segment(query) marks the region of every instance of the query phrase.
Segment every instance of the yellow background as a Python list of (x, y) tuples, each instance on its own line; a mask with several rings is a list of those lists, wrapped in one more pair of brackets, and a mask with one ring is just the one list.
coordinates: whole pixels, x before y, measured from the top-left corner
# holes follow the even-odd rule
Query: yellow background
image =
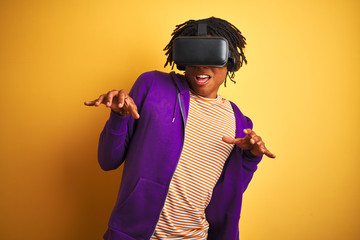
[(359, 163), (360, 73), (360, 2), (348, 0), (308, 0), (302, 1), (274, 0), (242, 1), (236, 0), (218, 1), (155, 1), (35, 0), (31, 1), (1, 0), (0, 5), (0, 124), (0, 195), (0, 238), (9, 240), (18, 239), (58, 240), (71, 239), (100, 239), (106, 228), (119, 186), (121, 171), (103, 172), (97, 164), (96, 155), (98, 137), (108, 116), (108, 109), (84, 107), (83, 101), (92, 99), (109, 90), (123, 88), (128, 90), (140, 73), (156, 69), (169, 72), (170, 68), (162, 69), (166, 59), (162, 50), (168, 42), (174, 26), (187, 20), (214, 16), (226, 19), (238, 27), (248, 40), (246, 54), (249, 62), (236, 76), (237, 84), (228, 83), (228, 88), (222, 88), (220, 94), (236, 103), (244, 113), (252, 118), (255, 131), (262, 136), (269, 149), (279, 156), (274, 160), (265, 157), (245, 194), (239, 234), (243, 240), (279, 240), (360, 239), (359, 217), (360, 213)]

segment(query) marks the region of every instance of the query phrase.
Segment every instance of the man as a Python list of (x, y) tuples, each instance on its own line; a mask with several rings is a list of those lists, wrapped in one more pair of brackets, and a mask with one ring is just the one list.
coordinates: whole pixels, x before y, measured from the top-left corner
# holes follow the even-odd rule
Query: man
[(100, 136), (98, 155), (99, 164), (105, 170), (117, 169), (124, 161), (124, 169), (118, 197), (109, 222), (109, 227), (103, 238), (108, 240), (173, 239), (211, 239), (234, 240), (239, 238), (238, 225), (240, 215), (242, 196), (250, 181), (263, 155), (274, 158), (274, 154), (269, 151), (260, 137), (252, 129), (252, 121), (243, 115), (234, 103), (220, 97), (217, 93), (219, 88), (226, 80), (228, 75), (233, 82), (234, 74), (246, 60), (244, 53), (245, 39), (236, 27), (224, 20), (213, 17), (196, 21), (191, 20), (177, 26), (169, 43), (165, 49), (168, 56), (166, 64), (174, 64), (172, 54), (175, 39), (180, 36), (195, 36), (200, 22), (206, 22), (207, 37), (220, 36), (229, 41), (229, 48), (235, 58), (225, 66), (216, 66), (190, 65), (185, 66), (185, 74), (167, 73), (155, 71), (142, 74), (137, 80), (128, 95), (124, 90), (113, 90), (92, 101), (84, 102), (89, 106), (98, 106), (102, 104), (111, 109), (111, 114)]

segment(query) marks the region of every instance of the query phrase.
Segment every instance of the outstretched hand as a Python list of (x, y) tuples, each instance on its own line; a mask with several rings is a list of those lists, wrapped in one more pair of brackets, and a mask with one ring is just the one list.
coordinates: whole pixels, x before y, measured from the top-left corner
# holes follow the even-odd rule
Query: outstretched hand
[(99, 98), (92, 101), (87, 101), (83, 103), (87, 106), (93, 106), (97, 107), (101, 104), (103, 104), (107, 107), (112, 109), (111, 110), (123, 116), (127, 116), (131, 114), (137, 120), (140, 116), (137, 110), (137, 107), (132, 98), (127, 94), (125, 90), (112, 90), (105, 94), (100, 95)]
[(275, 158), (277, 156), (276, 155), (270, 152), (265, 146), (265, 145), (260, 136), (256, 135), (254, 131), (249, 128), (248, 128), (243, 130), (243, 132), (247, 135), (243, 138), (236, 138), (236, 139), (226, 136), (223, 137), (222, 140), (227, 143), (231, 144), (235, 144), (241, 148), (245, 150), (249, 150), (253, 155), (259, 157), (263, 155), (264, 154), (269, 157), (271, 158)]

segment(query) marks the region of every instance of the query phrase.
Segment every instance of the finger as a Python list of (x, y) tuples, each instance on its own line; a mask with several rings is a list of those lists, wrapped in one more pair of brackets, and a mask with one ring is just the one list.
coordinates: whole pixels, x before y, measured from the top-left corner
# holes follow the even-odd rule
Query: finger
[(260, 145), (261, 142), (262, 144), (262, 140), (260, 136), (254, 135), (256, 136), (251, 137), (250, 142), (252, 144), (256, 144)]
[(247, 135), (250, 135), (251, 139), (252, 138), (257, 136), (255, 132), (256, 131), (251, 130), (251, 132)]
[(86, 101), (83, 103), (87, 106), (94, 106), (94, 105), (96, 101), (97, 100), (92, 100), (94, 101)]
[(267, 149), (265, 147), (265, 151), (264, 154), (269, 157), (272, 158), (276, 158), (276, 155), (272, 153)]
[(247, 145), (249, 143), (249, 139), (245, 137), (243, 138), (236, 138), (234, 143), (241, 147), (243, 146), (243, 144)]
[(227, 143), (230, 144), (235, 144), (239, 147), (245, 149), (249, 149), (250, 145), (249, 147), (249, 140), (244, 138), (235, 138), (235, 139), (231, 137), (225, 136), (223, 136), (222, 140)]
[(125, 99), (128, 95), (124, 90), (120, 90), (119, 94), (118, 92), (119, 98), (119, 105), (118, 103), (119, 108), (122, 108), (124, 106), (125, 100)]
[(255, 136), (256, 136), (256, 134), (252, 129), (248, 128), (246, 129), (243, 130), (243, 132), (247, 135), (243, 138), (247, 139), (250, 139)]
[(139, 112), (138, 114), (136, 107), (135, 109), (133, 108), (132, 108), (131, 107), (130, 112), (133, 118), (138, 119), (140, 118)]
[(253, 133), (252, 129), (248, 128), (244, 129), (243, 128), (243, 132), (247, 135), (251, 133), (252, 131)]
[(109, 107), (113, 104), (112, 103), (114, 95), (118, 94), (118, 91), (116, 90), (111, 90), (113, 91), (109, 91), (106, 96), (106, 106)]
[(241, 144), (247, 141), (245, 138), (234, 138), (226, 136), (223, 136), (222, 140), (227, 143), (232, 144)]
[(223, 141), (229, 144), (233, 144), (237, 141), (235, 139), (227, 136), (223, 136), (222, 139)]
[(131, 98), (125, 98), (124, 102), (124, 106), (126, 106), (126, 107), (132, 116), (136, 119), (138, 119), (140, 116), (137, 110), (137, 106), (136, 105)]
[(97, 100), (96, 100), (94, 105), (97, 106), (99, 106), (102, 102), (103, 104), (104, 97), (105, 99), (105, 94), (101, 95), (100, 96)]

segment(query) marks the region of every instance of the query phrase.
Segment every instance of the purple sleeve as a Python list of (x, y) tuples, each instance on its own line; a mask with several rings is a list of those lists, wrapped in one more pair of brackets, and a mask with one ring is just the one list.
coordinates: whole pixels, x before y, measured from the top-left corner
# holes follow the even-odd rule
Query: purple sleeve
[(128, 142), (128, 138), (127, 131), (128, 133), (128, 128), (127, 124), (130, 118), (130, 116), (123, 117), (116, 113), (111, 111), (109, 119), (106, 123), (104, 128), (100, 135), (98, 150), (98, 161), (100, 165), (103, 170), (111, 170), (115, 169), (123, 163), (125, 154)]
[[(262, 157), (263, 156), (258, 157), (254, 156), (249, 150), (243, 150), (243, 162), (242, 166), (243, 170), (243, 192), (245, 191), (252, 178), (254, 173), (257, 169), (257, 166), (260, 161), (261, 161)], [(251, 128), (252, 130), (253, 126), (252, 122), (249, 117), (245, 117), (246, 119), (247, 124), (247, 128)]]
[[(98, 161), (101, 168), (106, 171), (115, 169), (119, 167), (124, 161), (126, 157), (126, 154), (131, 137), (136, 127), (136, 122), (139, 120), (135, 120), (131, 115), (125, 117), (121, 116), (115, 112), (111, 111), (109, 119), (106, 123), (104, 128), (100, 135), (99, 143), (98, 148)], [(147, 73), (144, 73), (137, 79), (132, 88), (129, 94), (133, 99), (138, 109), (141, 119), (141, 107), (145, 100), (148, 91), (151, 85), (153, 79), (151, 72)]]

